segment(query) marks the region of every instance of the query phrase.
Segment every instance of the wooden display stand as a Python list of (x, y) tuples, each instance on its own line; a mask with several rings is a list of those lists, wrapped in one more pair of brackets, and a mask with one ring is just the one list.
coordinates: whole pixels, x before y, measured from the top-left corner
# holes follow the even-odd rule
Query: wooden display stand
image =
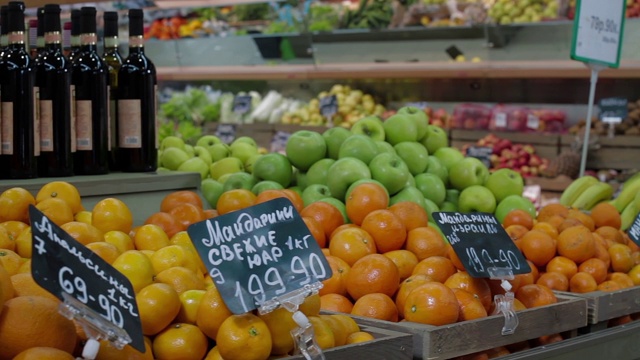
[[(617, 169), (621, 170), (632, 169), (640, 169), (640, 136), (628, 136), (621, 135), (611, 138), (599, 136), (599, 142), (600, 148), (589, 153), (587, 161), (587, 168), (596, 170), (603, 169)], [(574, 135), (563, 135), (560, 139), (560, 150), (569, 148), (574, 139)]]

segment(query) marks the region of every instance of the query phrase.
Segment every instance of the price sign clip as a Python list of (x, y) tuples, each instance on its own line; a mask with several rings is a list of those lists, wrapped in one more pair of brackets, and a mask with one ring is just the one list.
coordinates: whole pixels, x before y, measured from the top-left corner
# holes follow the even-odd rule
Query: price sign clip
[(72, 296), (65, 292), (61, 292), (64, 300), (59, 306), (59, 312), (68, 319), (77, 321), (82, 327), (89, 339), (84, 346), (82, 353), (82, 357), (87, 360), (94, 360), (98, 353), (100, 345), (99, 340), (108, 340), (118, 349), (122, 349), (125, 345), (130, 344), (132, 340), (125, 330), (117, 326), (104, 318), (86, 305), (76, 299)]
[(514, 276), (512, 270), (508, 268), (491, 267), (487, 269), (491, 279), (501, 280), (501, 287), (506, 291), (504, 295), (500, 294), (494, 296), (495, 308), (493, 315), (503, 313), (505, 320), (505, 322), (501, 332), (502, 335), (510, 335), (514, 333), (519, 323), (519, 321), (514, 308), (514, 293), (511, 291), (512, 287), (508, 280), (513, 280)]

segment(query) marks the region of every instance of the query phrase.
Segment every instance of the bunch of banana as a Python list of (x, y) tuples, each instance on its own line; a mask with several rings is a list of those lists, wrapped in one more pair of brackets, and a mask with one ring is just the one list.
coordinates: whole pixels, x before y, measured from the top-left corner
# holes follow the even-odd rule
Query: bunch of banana
[(635, 175), (622, 184), (622, 189), (618, 196), (613, 200), (611, 202), (621, 214), (621, 229), (624, 230), (628, 229), (640, 211), (640, 176)]
[(584, 210), (589, 210), (602, 201), (610, 200), (614, 192), (613, 188), (609, 183), (601, 182), (596, 178), (588, 175), (577, 179), (570, 184), (561, 195), (560, 202), (563, 205)]

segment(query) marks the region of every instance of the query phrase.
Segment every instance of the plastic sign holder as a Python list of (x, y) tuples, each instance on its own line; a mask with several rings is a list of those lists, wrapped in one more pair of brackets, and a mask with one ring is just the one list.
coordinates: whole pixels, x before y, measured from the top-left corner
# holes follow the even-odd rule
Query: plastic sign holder
[(591, 70), (589, 99), (579, 176), (583, 176), (585, 171), (593, 110), (595, 98), (595, 91), (600, 71), (608, 67), (613, 68), (619, 68), (625, 20), (626, 0), (577, 0), (576, 14), (574, 22), (571, 55), (572, 59), (585, 63)]
[(320, 99), (319, 105), (321, 114), (327, 118), (327, 127), (334, 127), (333, 121), (333, 117), (338, 111), (338, 101), (336, 95), (328, 95)]
[(509, 335), (514, 333), (519, 323), (519, 321), (514, 306), (514, 294), (511, 290), (512, 286), (508, 280), (514, 280), (513, 270), (506, 268), (491, 267), (486, 270), (491, 274), (490, 279), (501, 280), (501, 287), (506, 291), (504, 295), (500, 294), (494, 296), (495, 308), (493, 315), (503, 313), (505, 319), (505, 323), (501, 331), (502, 335)]

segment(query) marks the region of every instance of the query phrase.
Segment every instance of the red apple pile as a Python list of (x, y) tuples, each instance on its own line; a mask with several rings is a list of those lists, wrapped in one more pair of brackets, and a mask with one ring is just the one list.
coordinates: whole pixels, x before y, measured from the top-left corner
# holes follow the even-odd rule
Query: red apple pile
[[(496, 169), (507, 168), (517, 171), (524, 177), (537, 176), (548, 166), (549, 160), (536, 154), (535, 147), (530, 144), (526, 144), (512, 143), (510, 139), (501, 138), (491, 133), (478, 140), (476, 144), (478, 146), (493, 148), (493, 152), (490, 158), (492, 170)], [(466, 147), (463, 151), (465, 153)]]

